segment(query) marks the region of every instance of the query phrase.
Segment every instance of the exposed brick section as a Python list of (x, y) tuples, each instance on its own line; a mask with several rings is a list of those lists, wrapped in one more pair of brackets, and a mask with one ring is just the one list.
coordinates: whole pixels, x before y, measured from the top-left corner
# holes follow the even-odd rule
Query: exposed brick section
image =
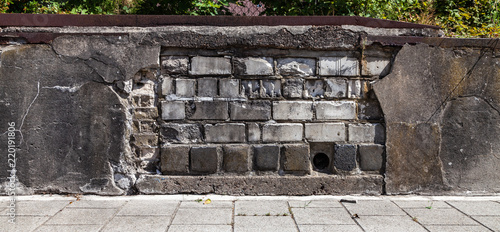
[(173, 79), (167, 76), (162, 76), (161, 87), (161, 95), (165, 96), (169, 95), (174, 94), (174, 86)]
[(358, 115), (359, 119), (364, 120), (382, 120), (383, 118), (383, 113), (379, 103), (376, 101), (370, 100), (372, 101), (360, 102), (358, 104)]
[(242, 92), (246, 97), (252, 99), (261, 97), (260, 96), (260, 81), (258, 80), (242, 80), (241, 83), (242, 88)]
[(218, 96), (218, 80), (214, 78), (202, 78), (197, 80), (198, 84), (198, 96), (203, 97), (214, 97)]
[(374, 144), (371, 144), (367, 145), (359, 145), (360, 166), (361, 170), (366, 171), (378, 171), (382, 169), (383, 164), (383, 160), (384, 146), (382, 145)]
[(230, 116), (231, 120), (267, 120), (271, 119), (271, 105), (270, 101), (251, 101), (249, 102), (232, 102), (228, 105), (230, 105)]
[(162, 111), (162, 119), (165, 120), (181, 120), (185, 118), (185, 103), (180, 101), (171, 102), (169, 101), (165, 101), (161, 103)]
[(200, 129), (200, 125), (196, 124), (185, 124), (169, 123), (167, 124), (163, 124), (160, 131), (161, 141), (165, 143), (183, 143), (187, 144), (192, 143), (199, 143), (203, 142), (203, 137)]
[(228, 110), (228, 102), (218, 101), (203, 101), (199, 102), (195, 102), (191, 104), (188, 109), (191, 114), (188, 118), (198, 120), (208, 119), (217, 120), (224, 120), (229, 117)]
[(346, 141), (346, 128), (344, 123), (305, 123), (305, 136), (308, 141), (317, 142), (337, 142)]
[(259, 124), (255, 123), (248, 123), (247, 126), (247, 130), (248, 142), (260, 142), (261, 140), (261, 130)]
[(222, 79), (220, 80), (219, 81), (219, 93), (220, 97), (231, 98), (235, 98), (240, 96), (240, 81), (237, 79)]
[(377, 123), (375, 124), (349, 124), (348, 128), (349, 132), (349, 140), (350, 142), (359, 143), (384, 143), (385, 139), (385, 129), (381, 124)]
[(326, 76), (359, 76), (359, 62), (356, 58), (348, 57), (321, 57), (319, 60), (319, 75)]
[(189, 158), (190, 146), (174, 146), (170, 145), (161, 149), (161, 172), (164, 174), (187, 174), (189, 171)]
[(136, 108), (134, 114), (134, 119), (154, 119), (158, 117), (158, 110), (155, 106), (155, 108)]
[(186, 56), (170, 56), (166, 57), (162, 57), (161, 67), (163, 72), (169, 74), (187, 74), (189, 58)]
[(343, 98), (347, 96), (347, 83), (345, 79), (331, 78), (327, 78), (325, 82), (326, 88), (325, 92), (325, 96), (328, 98)]
[(158, 142), (158, 135), (156, 134), (134, 134), (132, 137), (131, 141), (135, 146), (140, 147), (146, 147), (157, 146)]
[(302, 145), (290, 144), (288, 145), (283, 145), (282, 150), (282, 156), (281, 154), (282, 161), (281, 161), (284, 172), (295, 172), (309, 174), (311, 171), (311, 166), (309, 154), (309, 145)]
[(205, 134), (207, 142), (224, 143), (239, 142), (245, 142), (246, 136), (245, 124), (237, 123), (221, 123), (223, 124), (209, 125), (205, 125)]
[(189, 73), (192, 75), (229, 75), (232, 73), (231, 64), (230, 58), (220, 57), (204, 57), (199, 56), (191, 58), (191, 69)]
[(261, 83), (261, 97), (264, 98), (276, 98), (281, 97), (281, 81), (279, 80), (262, 80)]
[(349, 98), (353, 98), (358, 99), (363, 97), (362, 86), (362, 85), (364, 83), (359, 80), (349, 80), (348, 90), (347, 94)]
[(231, 172), (242, 173), (249, 171), (251, 166), (249, 157), (250, 149), (249, 145), (228, 145), (223, 147), (223, 170), (227, 172)]
[(210, 174), (218, 172), (219, 166), (220, 154), (221, 152), (219, 147), (211, 146), (203, 146), (201, 147), (192, 147), (190, 151), (191, 172), (201, 174)]
[(176, 79), (175, 84), (176, 82), (176, 95), (180, 97), (194, 97), (196, 93), (196, 80), (192, 79)]
[(313, 103), (306, 101), (278, 101), (273, 103), (273, 119), (278, 120), (311, 120), (313, 117), (313, 110), (312, 112)]
[(283, 96), (286, 98), (301, 98), (303, 93), (303, 89), (304, 81), (303, 79), (285, 79), (283, 85)]
[(335, 146), (334, 163), (335, 168), (339, 170), (348, 171), (352, 171), (355, 167), (356, 169), (356, 146), (351, 144), (336, 144)]
[(240, 75), (273, 75), (274, 73), (273, 66), (274, 66), (272, 58), (262, 57), (250, 57), (246, 58), (235, 58), (234, 62), (235, 68), (235, 74)]
[(256, 170), (265, 171), (277, 171), (279, 166), (280, 147), (277, 145), (257, 145), (253, 147), (254, 163), (254, 165)]
[(287, 123), (283, 123), (281, 124), (266, 124), (263, 126), (263, 130), (262, 134), (264, 142), (294, 142), (302, 140), (303, 128), (303, 124)]
[(362, 75), (365, 76), (384, 76), (388, 74), (390, 67), (390, 58), (369, 57), (365, 57), (365, 62), (362, 68)]
[(292, 76), (305, 77), (315, 75), (316, 71), (316, 63), (315, 59), (299, 58), (286, 58), (282, 59), (278, 59), (278, 71), (280, 75), (287, 76)]
[(323, 98), (325, 93), (325, 89), (324, 82), (323, 80), (306, 80), (305, 86), (304, 97), (307, 98), (312, 98), (310, 97), (319, 98)]
[(353, 101), (338, 101), (334, 102), (319, 102), (315, 103), (316, 114), (316, 118), (319, 120), (342, 119), (347, 120), (352, 120), (356, 119), (356, 103)]

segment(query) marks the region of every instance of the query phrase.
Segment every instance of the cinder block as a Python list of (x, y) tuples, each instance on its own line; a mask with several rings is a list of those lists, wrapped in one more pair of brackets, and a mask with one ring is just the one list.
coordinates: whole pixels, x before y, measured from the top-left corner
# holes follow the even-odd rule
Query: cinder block
[(383, 164), (384, 145), (373, 144), (369, 144), (371, 145), (359, 145), (360, 165), (361, 170), (366, 171), (378, 171), (382, 168)]
[(346, 141), (346, 129), (344, 123), (305, 123), (305, 136), (308, 141), (317, 142), (337, 142)]
[(349, 80), (348, 90), (347, 94), (349, 99), (350, 98), (359, 99), (363, 97), (362, 88), (362, 81), (358, 80)]
[(390, 58), (370, 57), (366, 57), (365, 60), (366, 61), (363, 67), (362, 68), (362, 75), (367, 76), (384, 76), (388, 74), (390, 70)]
[(366, 101), (362, 102), (358, 102), (358, 113), (359, 119), (364, 120), (382, 120), (383, 118), (383, 114), (382, 110), (378, 101)]
[(191, 104), (188, 109), (189, 114), (188, 118), (198, 120), (208, 119), (219, 120), (224, 120), (228, 119), (229, 115), (228, 110), (228, 103), (220, 101), (199, 101)]
[(312, 98), (310, 97), (319, 98), (323, 98), (325, 93), (325, 89), (324, 82), (323, 80), (306, 80), (305, 85), (304, 97), (307, 98)]
[(231, 63), (230, 58), (220, 57), (206, 57), (199, 56), (191, 58), (191, 69), (189, 73), (192, 75), (231, 75)]
[(187, 124), (170, 123), (166, 124), (162, 124), (160, 132), (161, 139), (163, 143), (199, 143), (203, 142), (203, 137), (200, 129), (200, 125), (196, 124)]
[(201, 78), (203, 79), (198, 79), (198, 96), (203, 97), (217, 97), (218, 93), (218, 83), (217, 79), (213, 78)]
[(353, 101), (337, 101), (335, 102), (315, 102), (316, 115), (317, 120), (339, 119), (350, 120), (356, 119), (356, 103)]
[(158, 145), (158, 138), (157, 134), (153, 134), (147, 133), (149, 134), (144, 133), (146, 134), (135, 134), (132, 136), (131, 143), (138, 147), (157, 147)]
[(260, 81), (258, 80), (242, 80), (241, 82), (242, 88), (242, 92), (246, 97), (252, 99), (261, 97), (260, 96)]
[(259, 142), (261, 139), (261, 130), (259, 124), (255, 123), (247, 123), (247, 130), (248, 142)]
[(332, 173), (333, 171), (332, 165), (334, 157), (334, 143), (322, 143), (324, 142), (319, 143), (315, 142), (316, 143), (309, 143), (310, 147), (310, 152), (313, 170), (325, 173)]
[(335, 146), (334, 163), (335, 168), (339, 170), (348, 171), (352, 171), (355, 167), (356, 169), (356, 146), (351, 144), (336, 144)]
[(161, 95), (165, 96), (169, 95), (174, 94), (174, 90), (173, 79), (167, 76), (162, 76), (161, 85)]
[(349, 124), (348, 128), (349, 132), (349, 141), (356, 143), (376, 143), (383, 144), (385, 141), (385, 130), (384, 126), (378, 123), (372, 124)]
[(357, 58), (349, 57), (320, 57), (319, 62), (319, 75), (326, 76), (359, 76), (359, 62)]
[(278, 59), (278, 73), (283, 76), (288, 76), (305, 77), (314, 75), (316, 72), (316, 63), (315, 59), (299, 58), (285, 58), (283, 59)]
[(328, 78), (327, 80), (326, 78), (326, 87), (325, 96), (328, 98), (343, 98), (347, 96), (347, 83), (345, 79), (332, 78)]
[(163, 73), (174, 74), (187, 74), (189, 58), (186, 56), (170, 56), (166, 57), (162, 57), (162, 61), (161, 65), (162, 71)]
[(251, 101), (247, 102), (230, 102), (230, 116), (231, 120), (267, 120), (271, 119), (271, 103), (268, 101)]
[(310, 174), (311, 170), (309, 147), (308, 145), (298, 144), (286, 144), (288, 145), (283, 145), (282, 150), (282, 154), (281, 159), (282, 167), (285, 172), (293, 172), (297, 173)]
[(162, 119), (165, 120), (181, 120), (185, 118), (185, 103), (183, 102), (177, 101), (173, 102), (167, 101), (163, 101), (162, 103), (161, 101), (162, 113)]
[(273, 60), (272, 58), (264, 57), (250, 57), (246, 58), (235, 58), (234, 62), (235, 66), (235, 74), (240, 75), (272, 75), (274, 74), (273, 67)]
[(281, 81), (279, 80), (262, 80), (261, 87), (261, 97), (264, 98), (277, 98), (281, 97)]
[(263, 130), (262, 134), (264, 142), (289, 142), (302, 141), (303, 129), (303, 125), (294, 123), (283, 123), (281, 124), (266, 124), (263, 126)]
[(193, 173), (204, 174), (212, 174), (217, 172), (219, 168), (220, 152), (220, 148), (213, 146), (205, 146), (201, 147), (192, 147), (190, 151), (191, 170)]
[(235, 98), (240, 96), (239, 91), (240, 85), (240, 81), (237, 79), (222, 79), (220, 80), (219, 81), (219, 93), (220, 97), (231, 98)]
[(221, 124), (210, 125), (210, 124), (205, 125), (205, 137), (207, 142), (223, 143), (238, 142), (245, 142), (246, 137), (245, 128), (245, 124), (239, 123), (225, 123)]
[(190, 79), (176, 79), (176, 95), (180, 97), (194, 97), (196, 92), (196, 80)]
[(278, 120), (311, 120), (313, 117), (313, 112), (312, 108), (313, 106), (313, 102), (305, 101), (278, 101), (273, 103), (273, 119)]
[(164, 174), (187, 174), (189, 171), (189, 156), (190, 146), (168, 145), (170, 146), (165, 147), (161, 149), (161, 156), (160, 160), (161, 166), (161, 172)]
[(223, 167), (224, 171), (229, 172), (243, 173), (249, 171), (250, 171), (250, 166), (249, 151), (250, 147), (247, 145), (227, 145), (223, 147)]
[(304, 81), (303, 79), (285, 79), (283, 82), (283, 96), (286, 98), (301, 98), (302, 96), (303, 91)]
[(278, 145), (257, 145), (253, 147), (254, 157), (254, 167), (256, 170), (265, 171), (277, 171), (279, 166), (279, 163), (280, 149)]

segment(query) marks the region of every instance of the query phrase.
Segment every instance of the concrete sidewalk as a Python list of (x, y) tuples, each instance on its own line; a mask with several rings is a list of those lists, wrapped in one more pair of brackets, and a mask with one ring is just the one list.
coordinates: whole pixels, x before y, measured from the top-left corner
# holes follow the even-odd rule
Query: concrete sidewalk
[(228, 231), (343, 231), (437, 231), (442, 232), (451, 231), (455, 232), (466, 231), (500, 231), (500, 196), (488, 197), (432, 197), (410, 196), (386, 196), (374, 197), (352, 196), (261, 197), (245, 196), (241, 197), (212, 195), (206, 196), (189, 195), (104, 197), (92, 196), (36, 196), (16, 197), (16, 224), (8, 223), (11, 197), (0, 197), (0, 231), (151, 231)]

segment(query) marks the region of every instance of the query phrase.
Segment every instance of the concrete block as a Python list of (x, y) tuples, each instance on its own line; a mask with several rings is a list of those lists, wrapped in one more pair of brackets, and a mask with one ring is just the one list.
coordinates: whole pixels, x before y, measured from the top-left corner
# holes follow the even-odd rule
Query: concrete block
[(315, 104), (316, 114), (316, 118), (319, 120), (337, 119), (352, 120), (356, 119), (356, 103), (353, 101), (337, 101), (335, 102), (316, 102)]
[(308, 141), (315, 142), (337, 142), (346, 141), (346, 129), (344, 123), (305, 123), (305, 136)]
[(384, 117), (382, 110), (378, 101), (365, 101), (361, 102), (358, 102), (358, 116), (360, 120), (382, 120)]
[(371, 145), (359, 145), (360, 166), (361, 170), (366, 171), (378, 171), (382, 168), (383, 164), (384, 145), (373, 144), (369, 144)]
[(180, 97), (194, 97), (196, 93), (196, 80), (192, 79), (176, 79), (175, 84), (176, 82), (176, 95)]
[(235, 74), (240, 75), (273, 75), (274, 73), (273, 67), (274, 65), (273, 60), (272, 58), (264, 57), (249, 57), (247, 58), (235, 58), (234, 60), (235, 70)]
[(281, 81), (279, 80), (262, 80), (261, 85), (261, 97), (264, 98), (276, 98), (281, 97)]
[(349, 124), (348, 128), (349, 132), (349, 140), (350, 142), (359, 143), (376, 143), (383, 144), (385, 141), (385, 128), (381, 124), (377, 123), (373, 124)]
[(325, 82), (326, 87), (325, 96), (328, 98), (343, 98), (347, 96), (347, 82), (345, 79), (331, 78), (327, 78)]
[(161, 168), (161, 172), (164, 174), (185, 174), (189, 172), (189, 156), (190, 146), (180, 146), (170, 145), (161, 149), (161, 156), (160, 160)]
[(243, 93), (246, 97), (252, 99), (261, 97), (260, 96), (260, 81), (258, 80), (243, 80), (241, 81), (242, 89), (242, 95)]
[(283, 96), (286, 98), (301, 98), (302, 96), (303, 91), (304, 81), (303, 79), (285, 79), (283, 82)]
[(282, 167), (285, 172), (297, 172), (306, 174), (310, 174), (311, 170), (309, 147), (308, 145), (300, 144), (287, 144), (282, 146), (282, 150), (281, 159)]
[(319, 62), (319, 75), (326, 76), (359, 76), (359, 62), (357, 58), (349, 57), (320, 57)]
[(313, 170), (320, 172), (327, 173), (332, 173), (332, 165), (334, 158), (334, 143), (309, 143), (310, 147), (310, 157), (312, 162), (312, 166)]
[(261, 139), (261, 130), (259, 124), (255, 123), (247, 123), (247, 132), (248, 142), (259, 142)]
[(203, 137), (200, 129), (200, 125), (196, 124), (187, 124), (170, 123), (166, 124), (162, 124), (160, 132), (161, 140), (164, 143), (199, 143), (203, 142)]
[(181, 120), (185, 118), (185, 103), (183, 102), (178, 101), (172, 102), (168, 101), (165, 101), (161, 102), (162, 115), (162, 119), (165, 120)]
[(273, 103), (273, 119), (278, 120), (311, 120), (313, 117), (313, 113), (312, 109), (313, 105), (313, 102), (305, 101), (278, 101)]
[(192, 147), (190, 151), (191, 170), (193, 173), (208, 174), (212, 174), (217, 172), (219, 168), (220, 152), (220, 148), (213, 146), (204, 146), (200, 147)]
[(348, 89), (347, 94), (348, 98), (350, 98), (359, 99), (363, 97), (362, 86), (363, 82), (359, 80), (349, 80), (348, 83)]
[(220, 97), (231, 98), (235, 98), (240, 96), (239, 92), (240, 90), (240, 80), (236, 79), (222, 79), (220, 80), (219, 81), (219, 93)]
[(233, 102), (229, 103), (230, 109), (230, 116), (231, 120), (267, 120), (271, 119), (271, 103), (268, 101), (251, 101), (247, 102)]
[(348, 144), (336, 144), (335, 146), (334, 163), (335, 168), (339, 170), (348, 171), (352, 171), (355, 167), (356, 169), (356, 145)]
[(189, 58), (186, 56), (169, 56), (167, 57), (162, 57), (161, 66), (161, 68), (163, 73), (172, 74), (187, 74)]
[(384, 76), (388, 74), (390, 70), (390, 63), (391, 59), (389, 58), (369, 57), (365, 57), (365, 62), (362, 68), (361, 73), (363, 76)]
[(167, 76), (162, 76), (161, 81), (161, 95), (166, 96), (172, 94), (174, 94), (174, 88), (173, 79)]
[(254, 168), (257, 170), (264, 171), (277, 171), (279, 167), (280, 146), (276, 145), (257, 145), (253, 147), (254, 164)]
[(316, 63), (315, 59), (299, 58), (284, 58), (282, 59), (278, 59), (278, 73), (283, 76), (288, 76), (305, 77), (314, 75), (316, 72)]
[(324, 82), (323, 80), (306, 80), (305, 84), (304, 97), (307, 98), (312, 98), (310, 97), (317, 98), (323, 98), (325, 93), (325, 89)]
[(217, 79), (213, 78), (202, 78), (197, 80), (198, 84), (198, 93), (197, 95), (201, 97), (216, 97), (218, 94), (218, 83)]
[(189, 105), (188, 110), (189, 114), (188, 118), (198, 120), (208, 119), (219, 120), (224, 120), (228, 119), (229, 115), (228, 110), (228, 103), (220, 101), (197, 101), (199, 102), (194, 102)]
[(250, 147), (247, 145), (227, 145), (223, 147), (223, 167), (224, 171), (229, 172), (243, 173), (250, 171), (250, 158), (249, 160), (250, 154)]
[(265, 124), (263, 127), (262, 137), (264, 142), (287, 142), (302, 141), (303, 129), (303, 125), (294, 123), (284, 123), (280, 124)]
[(220, 57), (206, 57), (198, 56), (191, 59), (191, 69), (189, 73), (192, 75), (230, 75), (232, 72), (231, 67), (231, 63), (230, 58)]
[(239, 123), (223, 123), (225, 124), (205, 125), (205, 134), (206, 142), (224, 143), (237, 142), (245, 142), (246, 138), (245, 128), (245, 124)]

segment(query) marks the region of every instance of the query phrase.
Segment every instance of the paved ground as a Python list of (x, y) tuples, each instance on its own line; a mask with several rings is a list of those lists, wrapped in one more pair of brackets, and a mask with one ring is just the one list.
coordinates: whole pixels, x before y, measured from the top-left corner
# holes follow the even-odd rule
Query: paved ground
[[(437, 231), (441, 232), (482, 231), (500, 231), (500, 196), (490, 197), (398, 197), (320, 196), (298, 197), (247, 197), (176, 195), (169, 196), (98, 197), (94, 196), (25, 196), (16, 198), (16, 224), (9, 223), (9, 197), (0, 197), (0, 221), (0, 231), (122, 231), (180, 231), (184, 232), (193, 231), (281, 231), (398, 231)], [(355, 201), (341, 203), (342, 199)]]

